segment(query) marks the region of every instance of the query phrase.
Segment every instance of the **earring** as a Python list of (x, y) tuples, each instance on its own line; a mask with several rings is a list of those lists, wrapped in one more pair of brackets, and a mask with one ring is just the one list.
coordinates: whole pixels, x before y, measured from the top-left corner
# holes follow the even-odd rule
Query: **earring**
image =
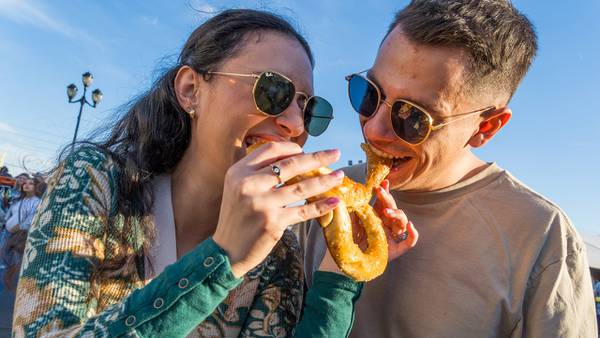
[(191, 119), (194, 119), (196, 114), (195, 115), (195, 111), (196, 110), (192, 109), (188, 111), (188, 115), (189, 114)]

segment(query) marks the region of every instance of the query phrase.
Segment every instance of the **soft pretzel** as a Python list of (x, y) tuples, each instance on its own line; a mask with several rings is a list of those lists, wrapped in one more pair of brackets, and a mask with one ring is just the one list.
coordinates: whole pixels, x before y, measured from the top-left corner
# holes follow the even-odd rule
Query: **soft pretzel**
[[(369, 203), (372, 197), (373, 188), (378, 187), (389, 173), (391, 165), (391, 160), (380, 157), (374, 154), (369, 145), (362, 143), (361, 148), (365, 151), (367, 158), (367, 168), (366, 185), (355, 182), (345, 176), (342, 184), (320, 195), (308, 200), (312, 201), (333, 196), (338, 197), (341, 201), (333, 211), (320, 218), (319, 222), (322, 227), (328, 248), (337, 265), (343, 272), (357, 281), (369, 281), (383, 273), (386, 267), (388, 259), (388, 246), (385, 231), (380, 220)], [(367, 238), (367, 249), (363, 252), (354, 241), (351, 217), (354, 212), (364, 227)], [(286, 185), (293, 184), (307, 178), (329, 174), (333, 170), (323, 167), (295, 177), (285, 182)], [(248, 154), (264, 143), (255, 143), (246, 150)]]

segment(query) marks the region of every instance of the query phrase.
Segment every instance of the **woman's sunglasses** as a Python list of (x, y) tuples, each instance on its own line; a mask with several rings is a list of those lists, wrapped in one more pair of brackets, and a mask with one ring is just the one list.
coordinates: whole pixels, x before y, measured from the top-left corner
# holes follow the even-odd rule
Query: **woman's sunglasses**
[(451, 116), (456, 118), (446, 122), (435, 125), (432, 117), (425, 109), (416, 104), (404, 99), (397, 99), (391, 103), (388, 102), (377, 85), (363, 75), (364, 72), (352, 74), (345, 77), (348, 82), (348, 92), (350, 101), (354, 110), (366, 118), (370, 118), (374, 116), (382, 102), (391, 108), (391, 120), (393, 129), (396, 135), (404, 141), (412, 145), (418, 145), (424, 142), (429, 136), (431, 132), (439, 129), (451, 123), (458, 121), (475, 114), (480, 114), (495, 108), (493, 105), (479, 110), (463, 114)]
[(255, 79), (254, 86), (252, 92), (255, 105), (258, 111), (266, 115), (275, 117), (280, 115), (290, 106), (297, 94), (304, 99), (303, 111), (304, 127), (308, 134), (312, 136), (319, 136), (326, 130), (330, 122), (333, 118), (333, 109), (331, 104), (324, 98), (317, 96), (310, 96), (301, 92), (297, 92), (293, 83), (290, 79), (283, 75), (272, 71), (266, 71), (259, 74), (245, 74), (211, 71), (207, 71), (206, 74), (213, 75), (235, 76), (242, 77), (251, 77)]

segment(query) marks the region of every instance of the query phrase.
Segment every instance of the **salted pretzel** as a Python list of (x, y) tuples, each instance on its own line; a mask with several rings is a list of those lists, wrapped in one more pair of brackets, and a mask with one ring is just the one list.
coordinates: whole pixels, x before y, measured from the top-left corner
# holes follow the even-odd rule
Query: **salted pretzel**
[[(310, 198), (308, 202), (334, 196), (340, 199), (338, 206), (331, 212), (319, 218), (319, 222), (322, 227), (328, 248), (338, 267), (346, 274), (357, 281), (369, 281), (383, 273), (386, 267), (388, 259), (388, 246), (385, 232), (381, 221), (369, 203), (372, 197), (373, 188), (378, 187), (389, 173), (393, 160), (383, 158), (376, 155), (367, 144), (360, 145), (367, 157), (367, 168), (366, 185), (360, 184), (344, 176), (342, 184), (320, 195)], [(354, 212), (364, 227), (368, 246), (364, 252), (354, 241), (352, 223), (350, 214)], [(286, 181), (286, 185), (293, 184), (305, 179), (317, 176), (329, 174), (333, 171), (325, 166), (315, 170), (295, 177)], [(248, 154), (264, 143), (255, 143), (246, 150)]]

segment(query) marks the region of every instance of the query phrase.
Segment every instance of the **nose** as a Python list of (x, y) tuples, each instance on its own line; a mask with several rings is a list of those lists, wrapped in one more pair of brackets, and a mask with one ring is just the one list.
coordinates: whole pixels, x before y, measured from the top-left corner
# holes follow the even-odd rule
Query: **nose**
[(304, 124), (303, 113), (301, 109), (299, 109), (298, 105), (292, 104), (281, 115), (275, 118), (275, 122), (280, 131), (282, 135), (287, 137), (292, 138), (298, 137), (304, 133)]
[(370, 141), (387, 142), (392, 142), (398, 139), (397, 138), (393, 130), (390, 117), (391, 109), (386, 103), (382, 102), (372, 118), (366, 119), (361, 117), (363, 132), (366, 139)]

